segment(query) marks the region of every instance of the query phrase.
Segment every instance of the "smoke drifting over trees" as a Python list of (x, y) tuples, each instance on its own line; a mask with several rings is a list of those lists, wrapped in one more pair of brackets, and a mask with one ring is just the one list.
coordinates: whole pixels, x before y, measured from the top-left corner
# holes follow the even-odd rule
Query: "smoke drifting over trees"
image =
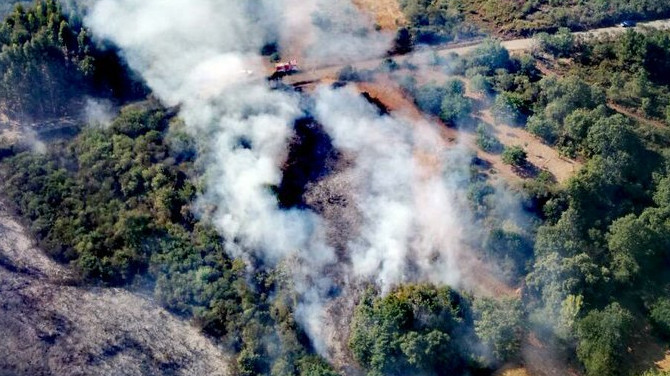
[[(232, 256), (245, 258), (249, 265), (275, 265), (290, 258), (296, 264), (291, 270), (300, 301), (296, 313), (317, 348), (325, 354), (329, 344), (321, 342), (325, 307), (334, 289), (346, 289), (352, 279), (373, 281), (386, 290), (402, 282), (429, 281), (473, 289), (459, 277), (467, 258), (467, 237), (474, 236), (464, 203), (462, 185), (468, 178), (467, 159), (459, 149), (445, 151), (428, 124), (416, 130), (396, 117), (379, 115), (375, 108), (350, 89), (319, 89), (306, 107), (295, 93), (269, 89), (263, 81), (249, 81), (240, 70), (262, 70), (258, 52), (265, 43), (295, 40), (309, 30), (313, 43), (304, 47), (304, 56), (340, 60), (353, 57), (382, 55), (388, 48), (376, 34), (361, 31), (369, 27), (359, 19), (357, 27), (342, 27), (351, 24), (349, 4), (313, 2), (300, 7), (273, 2), (193, 1), (101, 1), (96, 3), (85, 20), (94, 33), (117, 44), (131, 67), (140, 73), (157, 96), (168, 105), (177, 105), (189, 131), (199, 142), (206, 189), (198, 202), (204, 216), (209, 217), (220, 231)], [(361, 214), (352, 239), (345, 240), (345, 250), (336, 250), (326, 236), (328, 223), (313, 210), (300, 208), (280, 209), (271, 187), (279, 186), (294, 121), (305, 114), (313, 115), (332, 139), (334, 147), (353, 161), (344, 172), (352, 189), (352, 208)], [(418, 151), (434, 154), (440, 158), (435, 166), (423, 166), (414, 154)], [(313, 24), (295, 24), (298, 9), (313, 9)], [(332, 48), (344, 38), (348, 49)], [(331, 15), (330, 19), (321, 19), (320, 12)]]
[[(0, 148), (0, 184), (48, 254), (81, 272), (79, 282), (151, 291), (157, 303), (188, 319), (236, 356), (229, 369), (236, 375), (376, 375), (490, 374), (509, 362), (531, 365), (538, 342), (571, 355), (549, 359), (547, 368), (564, 361), (591, 374), (622, 373), (635, 351), (627, 348), (641, 334), (662, 342), (670, 330), (668, 291), (668, 136), (660, 123), (670, 100), (661, 64), (670, 53), (668, 32), (628, 32), (619, 40), (581, 40), (564, 30), (557, 37), (543, 36), (540, 48), (547, 65), (557, 56), (573, 56), (566, 64), (581, 75), (560, 71), (568, 77), (547, 75), (534, 56), (511, 54), (498, 42), (488, 39), (463, 56), (434, 50), (403, 56), (387, 55), (413, 48), (413, 42), (439, 42), (456, 37), (465, 16), (450, 11), (454, 2), (402, 2), (411, 24), (396, 38), (379, 30), (348, 1), (306, 0), (101, 0), (72, 7), (69, 17), (55, 1), (42, 1), (29, 10), (19, 8), (0, 26), (0, 95), (7, 117), (60, 117), (74, 108), (90, 125), (69, 138), (40, 142), (38, 133), (30, 133), (36, 154), (3, 144)], [(579, 159), (580, 170), (554, 180), (539, 149)], [(270, 76), (273, 61), (296, 58), (303, 72)], [(618, 106), (639, 105), (641, 112), (616, 114)], [(654, 130), (639, 127), (637, 117), (656, 125)], [(501, 180), (524, 182), (511, 191)], [(571, 39), (555, 53), (556, 38)], [(0, 270), (16, 268), (5, 263), (0, 248)], [(327, 85), (321, 74), (341, 80)], [(623, 80), (631, 94), (620, 95)], [(150, 92), (148, 100), (134, 100)]]

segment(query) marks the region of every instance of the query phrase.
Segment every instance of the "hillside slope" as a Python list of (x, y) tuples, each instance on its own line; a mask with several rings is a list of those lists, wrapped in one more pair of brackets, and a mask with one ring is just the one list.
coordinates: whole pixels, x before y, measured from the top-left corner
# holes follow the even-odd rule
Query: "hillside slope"
[(145, 298), (120, 289), (87, 288), (75, 286), (73, 273), (68, 269), (53, 262), (32, 245), (22, 226), (11, 217), (4, 203), (0, 202), (0, 308), (0, 326), (3, 334), (0, 338), (0, 375), (228, 375), (226, 354), (185, 322), (176, 318)]

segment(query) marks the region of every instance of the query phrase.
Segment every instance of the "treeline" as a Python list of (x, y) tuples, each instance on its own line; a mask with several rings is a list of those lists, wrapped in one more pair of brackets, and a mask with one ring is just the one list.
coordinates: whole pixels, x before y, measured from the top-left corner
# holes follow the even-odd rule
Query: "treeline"
[(640, 32), (629, 30), (625, 33), (616, 37), (606, 35), (595, 39), (584, 39), (575, 38), (568, 34), (566, 29), (554, 36), (540, 35), (540, 52), (557, 57), (566, 56), (574, 56), (574, 63), (571, 67), (572, 73), (597, 86), (605, 93), (611, 102), (629, 108), (641, 116), (670, 123), (670, 77), (667, 73), (670, 68), (670, 33), (658, 30), (647, 30)]
[[(478, 29), (472, 24), (465, 22), (465, 17), (461, 6), (456, 2), (452, 0), (398, 0), (401, 8), (405, 15), (408, 22), (407, 30), (409, 31), (412, 38), (412, 42), (418, 44), (434, 44), (455, 41), (462, 39), (470, 38), (479, 34)], [(402, 36), (405, 31), (401, 30), (398, 36)], [(402, 44), (408, 44), (406, 40)], [(401, 42), (403, 38), (399, 38)]]
[(114, 99), (130, 99), (147, 94), (144, 86), (133, 77), (121, 61), (112, 47), (97, 46), (92, 40), (90, 34), (76, 16), (66, 17), (60, 4), (54, 0), (35, 1), (34, 7), (28, 8), (18, 5), (0, 25), (0, 107), (9, 117), (33, 119), (69, 115), (83, 103), (82, 99), (84, 95), (101, 96)]
[(645, 333), (645, 341), (668, 341), (670, 275), (667, 271), (670, 266), (670, 224), (667, 210), (670, 203), (665, 196), (669, 184), (668, 133), (665, 127), (634, 120), (610, 109), (608, 103), (616, 103), (644, 117), (662, 119), (668, 105), (668, 77), (659, 73), (666, 68), (670, 49), (670, 33), (663, 31), (636, 32), (630, 31), (619, 37), (559, 44), (564, 48), (551, 48), (552, 39), (545, 51), (555, 55), (569, 53), (576, 57), (563, 78), (554, 80), (561, 88), (561, 96), (552, 100), (555, 89), (548, 87), (539, 88), (539, 103), (528, 123), (529, 130), (558, 147), (565, 154), (585, 159), (586, 164), (564, 189), (543, 206), (548, 223), (538, 231), (535, 251), (537, 260), (528, 282), (539, 298), (537, 304), (538, 316), (551, 317), (559, 323), (557, 334), (561, 341), (574, 345), (588, 375), (605, 374), (626, 374), (635, 363), (626, 350), (639, 328), (651, 326), (652, 330)]
[(468, 10), (476, 14), (475, 20), (485, 23), (489, 29), (508, 34), (521, 35), (528, 35), (538, 31), (554, 31), (560, 27), (567, 27), (573, 30), (580, 30), (597, 27), (608, 26), (627, 19), (638, 20), (661, 18), (670, 16), (670, 6), (667, 2), (652, 0), (614, 0), (605, 2), (596, 0), (581, 1), (577, 0), (560, 1), (544, 0), (534, 0), (521, 2), (509, 1), (479, 0), (455, 0)]
[(523, 1), (501, 0), (398, 0), (407, 20), (407, 28), (411, 33), (415, 43), (433, 44), (465, 39), (480, 35), (484, 32), (514, 36), (530, 36), (538, 32), (546, 31), (553, 32), (562, 27), (572, 30), (581, 30), (613, 25), (624, 20), (644, 20), (670, 17), (670, 4), (664, 1), (652, 0), (616, 0), (610, 1), (588, 0), (569, 0), (565, 1), (537, 0)]
[(448, 288), (424, 284), (415, 285), (411, 284), (398, 287), (381, 298), (379, 292), (370, 288), (364, 294), (356, 310), (352, 324), (349, 346), (355, 359), (366, 371), (368, 376), (413, 375), (445, 375), (484, 374), (506, 361), (518, 360), (523, 332), (523, 314), (519, 300), (513, 299), (494, 300), (487, 298), (473, 298), (461, 295)]

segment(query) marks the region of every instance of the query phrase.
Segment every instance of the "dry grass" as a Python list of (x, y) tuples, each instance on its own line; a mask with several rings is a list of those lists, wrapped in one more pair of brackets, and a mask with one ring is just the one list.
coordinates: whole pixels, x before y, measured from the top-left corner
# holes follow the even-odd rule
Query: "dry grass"
[(581, 164), (577, 161), (565, 158), (560, 155), (557, 150), (547, 145), (524, 129), (519, 127), (515, 127), (508, 124), (496, 124), (489, 109), (480, 111), (478, 118), (489, 124), (495, 124), (493, 127), (497, 137), (502, 144), (506, 146), (522, 146), (528, 155), (528, 161), (541, 170), (545, 170), (551, 173), (559, 183), (566, 182), (575, 172), (581, 168)]
[(499, 371), (495, 373), (495, 376), (530, 376), (530, 374), (525, 368), (521, 367), (515, 367), (512, 366), (508, 367), (504, 367)]
[(406, 23), (405, 17), (399, 6), (397, 0), (353, 0), (353, 3), (358, 7), (372, 16), (377, 24), (384, 30), (394, 31), (400, 26)]
[(664, 359), (661, 360), (655, 363), (658, 368), (664, 371), (669, 372), (670, 372), (670, 351), (667, 351), (665, 355)]

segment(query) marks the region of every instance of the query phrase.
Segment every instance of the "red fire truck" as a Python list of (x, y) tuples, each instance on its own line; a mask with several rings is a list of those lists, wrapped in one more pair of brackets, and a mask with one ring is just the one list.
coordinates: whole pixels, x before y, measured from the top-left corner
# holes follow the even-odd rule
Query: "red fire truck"
[(288, 74), (296, 72), (299, 70), (297, 62), (297, 60), (289, 60), (291, 61), (277, 63), (275, 66), (275, 73), (278, 74)]

